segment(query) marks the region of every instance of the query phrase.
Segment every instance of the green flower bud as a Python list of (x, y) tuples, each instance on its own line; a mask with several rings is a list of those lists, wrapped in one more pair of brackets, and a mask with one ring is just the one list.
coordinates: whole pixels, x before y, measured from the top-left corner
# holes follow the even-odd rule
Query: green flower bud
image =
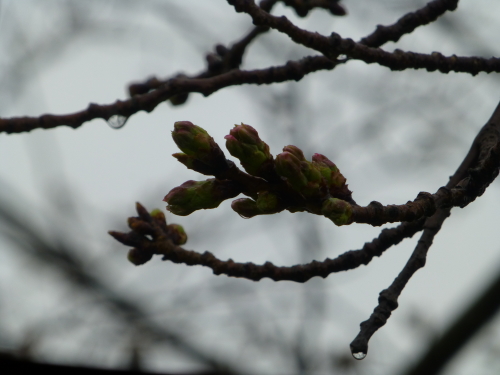
[(213, 142), (213, 138), (202, 128), (193, 124), (188, 121), (179, 121), (174, 123), (174, 130), (172, 133), (173, 140), (182, 151), (187, 154), (195, 157), (202, 153), (209, 153), (211, 148), (211, 139)]
[(315, 163), (319, 168), (323, 177), (324, 177), (326, 182), (329, 187), (341, 188), (345, 184), (346, 180), (344, 176), (340, 172), (336, 165), (323, 155), (315, 153), (312, 158), (314, 164)]
[(166, 218), (164, 213), (159, 209), (155, 209), (151, 212), (150, 216), (155, 219), (164, 222), (166, 222)]
[(134, 249), (129, 250), (127, 257), (130, 262), (137, 266), (145, 263), (152, 259), (153, 255), (152, 253), (145, 251), (143, 251), (137, 248), (132, 248)]
[(328, 159), (324, 156), (320, 154), (314, 154), (312, 160), (313, 158), (313, 163), (317, 165), (320, 170), (323, 177), (327, 185), (330, 196), (334, 197), (339, 198), (352, 204), (356, 204), (352, 198), (352, 192), (348, 189), (348, 185), (346, 183), (346, 179), (341, 173), (335, 164)]
[(298, 159), (301, 161), (306, 161), (306, 160), (303, 153), (301, 149), (300, 149), (296, 146), (292, 145), (288, 145), (283, 148), (283, 152), (288, 152), (292, 154)]
[(283, 148), (284, 152), (276, 156), (276, 171), (283, 177), (287, 178), (291, 186), (297, 191), (301, 193), (304, 197), (309, 198), (316, 196), (322, 196), (327, 192), (324, 186), (321, 170), (317, 165), (306, 160), (302, 151), (297, 147), (293, 145), (289, 145)]
[(251, 199), (247, 198), (242, 198), (234, 200), (231, 204), (231, 208), (236, 212), (242, 217), (246, 219), (262, 214), (255, 201)]
[(188, 99), (189, 95), (189, 93), (181, 93), (172, 96), (168, 99), (171, 103), (172, 105), (177, 106), (184, 104)]
[(253, 127), (243, 124), (237, 125), (231, 130), (229, 135), (225, 136), (226, 142), (226, 146), (231, 155), (239, 159), (245, 170), (250, 174), (263, 177), (263, 174), (269, 173), (268, 169), (272, 167), (272, 162), (273, 158), (269, 150), (269, 146), (259, 138), (257, 131)]
[(188, 238), (186, 233), (184, 229), (181, 225), (175, 224), (170, 224), (167, 226), (169, 231), (170, 237), (172, 241), (175, 245), (182, 245), (186, 243)]
[(352, 206), (347, 202), (343, 200), (335, 198), (331, 198), (323, 202), (322, 209), (322, 214), (326, 217), (333, 221), (335, 225), (340, 226), (344, 225), (348, 225), (352, 223)]
[(309, 182), (314, 184), (318, 186), (318, 188), (322, 180), (322, 175), (320, 170), (317, 165), (308, 161), (302, 161), (301, 164), (303, 174), (304, 174)]
[(256, 204), (258, 208), (262, 213), (266, 213), (268, 214), (280, 212), (282, 209), (279, 208), (279, 203), (278, 198), (275, 194), (265, 191), (259, 192)]
[[(202, 128), (195, 125), (188, 121), (179, 121), (174, 124), (174, 130), (172, 133), (173, 140), (181, 150), (189, 157), (196, 159), (210, 167), (216, 168), (218, 169), (227, 167), (224, 154), (220, 148), (210, 135)], [(189, 161), (189, 158), (183, 157), (181, 156), (178, 160), (189, 165), (188, 168), (194, 169), (196, 167), (194, 162)]]
[(287, 151), (279, 154), (276, 157), (275, 165), (276, 171), (279, 175), (287, 179), (287, 180), (294, 189), (299, 192), (307, 185), (308, 181), (305, 175), (303, 174), (302, 169), (301, 161), (295, 156), (291, 153)]
[(222, 201), (237, 196), (241, 191), (239, 187), (233, 181), (225, 180), (210, 179), (205, 181), (196, 181), (190, 180), (173, 189), (166, 195), (164, 199), (168, 204), (167, 209), (176, 215), (185, 216), (197, 210), (215, 208), (219, 206)]

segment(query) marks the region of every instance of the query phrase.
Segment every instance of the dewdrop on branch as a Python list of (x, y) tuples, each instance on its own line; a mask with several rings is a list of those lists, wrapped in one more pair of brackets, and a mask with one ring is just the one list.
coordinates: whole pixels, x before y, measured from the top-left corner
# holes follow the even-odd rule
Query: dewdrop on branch
[(107, 119), (107, 123), (111, 128), (115, 129), (119, 129), (123, 127), (126, 123), (128, 119), (129, 118), (121, 115), (113, 115)]

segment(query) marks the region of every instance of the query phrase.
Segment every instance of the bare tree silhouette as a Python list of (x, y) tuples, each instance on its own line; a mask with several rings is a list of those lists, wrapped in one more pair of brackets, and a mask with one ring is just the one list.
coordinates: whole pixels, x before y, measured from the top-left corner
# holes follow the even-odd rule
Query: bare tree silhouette
[[(420, 238), (407, 262), (392, 283), (380, 293), (377, 305), (350, 344), (351, 353), (357, 360), (366, 358), (369, 341), (399, 306), (399, 297), (416, 271), (425, 265), (430, 247), (454, 207), (464, 208), (481, 196), (498, 175), (500, 144), (500, 104), (477, 134), (453, 176), (443, 175), (441, 187), (409, 197), (407, 204), (383, 204), (374, 200), (364, 206), (350, 189), (350, 170), (337, 161), (342, 158), (329, 144), (341, 144), (344, 136), (360, 141), (357, 147), (381, 151), (373, 157), (392, 159), (398, 129), (393, 125), (378, 125), (399, 111), (402, 115), (418, 117), (412, 124), (434, 118), (425, 136), (408, 140), (394, 165), (404, 168), (411, 164), (439, 164), (452, 143), (465, 142), (456, 133), (453, 122), (462, 115), (476, 127), (478, 119), (445, 108), (434, 117), (419, 108), (435, 100), (425, 93), (414, 93), (407, 99), (387, 81), (398, 71), (423, 70), (442, 73), (466, 73), (472, 75), (500, 72), (500, 58), (478, 56), (495, 52), (489, 43), (474, 43), (470, 53), (462, 55), (467, 46), (457, 47), (456, 55), (445, 52), (418, 52), (405, 47), (405, 37), (425, 28), (451, 35), (461, 32), (463, 23), (445, 15), (457, 9), (458, 0), (434, 0), (416, 10), (404, 9), (396, 22), (379, 26), (356, 41), (333, 31), (330, 35), (309, 31), (302, 19), (317, 11), (332, 16), (347, 16), (346, 7), (337, 0), (263, 0), (259, 4), (251, 0), (228, 0), (229, 6), (254, 24), (250, 31), (232, 43), (218, 44), (206, 56), (206, 68), (198, 73), (177, 73), (166, 79), (154, 77), (128, 85), (129, 98), (109, 104), (90, 103), (86, 108), (72, 113), (0, 118), (0, 133), (11, 134), (68, 126), (76, 130), (93, 120), (103, 119), (114, 129), (127, 128), (130, 119), (142, 112), (150, 113), (166, 101), (175, 107), (190, 106), (189, 99), (197, 93), (207, 97), (219, 92), (241, 86), (262, 109), (261, 117), (269, 122), (269, 146), (258, 134), (265, 134), (258, 126), (236, 125), (226, 137), (226, 149), (240, 164), (231, 161), (205, 129), (188, 121), (175, 122), (172, 138), (182, 152), (173, 156), (187, 168), (212, 178), (202, 181), (188, 181), (170, 190), (164, 199), (171, 214), (186, 216), (200, 210), (217, 208), (223, 201), (244, 195), (232, 202), (231, 208), (244, 218), (290, 212), (299, 217), (300, 223), (292, 237), (298, 248), (297, 262), (280, 267), (273, 262), (234, 261), (214, 252), (186, 250), (183, 246), (188, 238), (202, 247), (206, 239), (228, 231), (224, 227), (208, 224), (186, 232), (182, 226), (169, 223), (161, 210), (148, 211), (142, 204), (136, 203), (137, 216), (128, 218), (129, 231), (109, 231), (114, 238), (131, 249), (127, 259), (140, 266), (158, 255), (171, 262), (208, 267), (214, 274), (265, 282), (261, 279), (304, 283), (302, 319), (293, 339), (281, 338), (279, 326), (274, 327), (276, 333), (259, 332), (259, 324), (242, 312), (238, 314), (255, 346), (278, 342), (284, 355), (292, 359), (294, 371), (304, 374), (325, 371), (324, 353), (315, 354), (314, 332), (319, 335), (322, 327), (311, 322), (325, 316), (326, 293), (321, 282), (310, 279), (357, 268), (385, 254), (386, 250), (421, 232)], [(117, 330), (126, 330), (130, 341), (130, 369), (140, 369), (140, 342), (163, 342), (213, 373), (249, 373), (246, 365), (213, 347), (197, 343), (196, 335), (187, 335), (170, 324), (161, 324), (149, 316), (148, 309), (129, 296), (116, 291), (87, 266), (82, 255), (87, 252), (67, 239), (67, 230), (53, 231), (50, 240), (25, 216), (9, 208), (6, 200), (0, 206), (0, 216), (8, 240), (38, 262), (55, 268), (77, 289), (105, 302), (107, 313), (120, 318)], [(30, 86), (29, 65), (36, 55), (47, 61), (54, 60), (76, 38), (96, 33), (96, 26), (88, 12), (93, 5), (64, 4), (65, 34), (56, 33), (32, 46), (16, 34), (7, 44), (21, 48), (9, 62), (1, 79), (7, 92), (18, 93)], [(448, 330), (407, 373), (437, 374), (446, 364), (497, 312), (496, 279)], [(382, 229), (378, 236), (358, 249), (324, 259), (324, 244), (316, 219), (301, 219), (311, 214), (326, 218), (337, 226), (364, 224), (377, 227), (392, 223), (401, 223), (395, 227)], [(368, 81), (361, 79), (350, 88), (321, 92), (315, 100), (289, 83), (319, 74), (343, 76), (340, 70), (359, 63), (377, 65), (373, 87), (381, 92), (365, 100), (363, 89)], [(338, 126), (312, 119), (311, 112), (342, 105), (329, 102), (336, 95), (340, 98), (352, 95), (361, 109), (359, 126)], [(151, 15), (164, 14), (170, 23), (175, 23), (184, 37), (194, 30), (183, 20), (184, 10), (172, 4), (151, 1), (147, 6)], [(265, 68), (244, 69), (251, 47), (267, 51)], [(241, 293), (246, 287), (239, 280), (225, 279), (219, 286), (226, 293)], [(339, 355), (334, 358), (334, 368), (348, 372), (362, 371)], [(69, 202), (59, 213), (63, 221), (71, 216), (71, 194), (69, 189), (57, 199)], [(114, 10), (132, 14), (140, 7), (135, 2), (125, 2)], [(107, 24), (108, 34), (127, 36), (128, 27)], [(4, 361), (21, 366), (37, 366), (30, 362), (5, 357)], [(235, 239), (236, 245), (254, 235), (253, 230)], [(177, 303), (190, 303), (187, 292), (182, 292)], [(469, 29), (463, 33), (473, 40), (483, 40)], [(269, 226), (280, 219), (270, 216), (262, 219)], [(273, 15), (293, 10), (295, 18)], [(418, 100), (418, 105), (401, 107), (401, 102)], [(170, 187), (181, 182), (176, 175), (169, 178)], [(287, 38), (277, 41), (269, 37), (278, 33)], [(391, 42), (402, 48), (389, 52)], [(272, 151), (282, 146), (283, 152), (273, 156)], [(289, 61), (277, 63), (271, 59), (277, 57)], [(443, 94), (443, 101), (453, 102)]]

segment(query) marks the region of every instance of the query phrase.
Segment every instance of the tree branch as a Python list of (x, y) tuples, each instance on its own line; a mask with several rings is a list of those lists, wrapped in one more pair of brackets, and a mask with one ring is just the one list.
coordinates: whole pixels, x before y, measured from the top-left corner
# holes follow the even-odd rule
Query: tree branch
[(474, 75), (480, 72), (500, 72), (500, 59), (493, 57), (489, 59), (477, 57), (458, 57), (454, 55), (448, 58), (438, 52), (434, 52), (430, 55), (396, 50), (392, 53), (376, 48), (372, 48), (349, 39), (344, 39), (334, 32), (328, 37), (301, 29), (288, 20), (285, 16), (279, 17), (272, 16), (258, 8), (252, 0), (227, 0), (230, 4), (234, 6), (237, 12), (245, 12), (251, 16), (254, 24), (273, 28), (287, 35), (295, 42), (320, 52), (330, 59), (335, 61), (341, 53), (352, 59), (363, 61), (368, 64), (375, 63), (395, 71), (410, 69), (425, 69), (429, 71), (438, 70), (443, 73), (447, 73), (451, 71), (468, 73)]
[(132, 370), (116, 370), (91, 367), (87, 367), (73, 366), (35, 362), (17, 358), (8, 354), (0, 353), (0, 366), (4, 375), (15, 375), (23, 373), (28, 374), (36, 374), (47, 373), (53, 375), (68, 375), (66, 374), (76, 375), (149, 375), (228, 375), (228, 373), (223, 371), (216, 371), (189, 373), (168, 373), (164, 372), (160, 373), (156, 372), (152, 373), (148, 372)]
[(324, 58), (320, 59), (315, 59), (310, 56), (297, 61), (290, 61), (284, 65), (257, 70), (247, 71), (235, 70), (207, 79), (172, 78), (161, 87), (144, 95), (138, 95), (123, 101), (119, 100), (112, 104), (100, 105), (92, 103), (84, 110), (72, 114), (60, 115), (45, 114), (39, 117), (14, 117), (6, 119), (0, 118), (0, 132), (11, 133), (18, 133), (30, 131), (37, 128), (48, 129), (63, 125), (77, 128), (85, 122), (97, 119), (109, 120), (114, 114), (127, 118), (140, 111), (152, 112), (156, 106), (173, 96), (187, 92), (197, 92), (207, 96), (224, 87), (235, 86), (246, 84), (254, 84), (258, 85), (278, 83), (292, 80), (299, 81), (305, 75), (319, 70), (332, 69), (339, 62), (333, 62)]
[(129, 225), (132, 230), (128, 233), (109, 231), (110, 235), (125, 245), (134, 247), (129, 254), (129, 259), (138, 265), (143, 264), (150, 260), (154, 254), (163, 255), (163, 259), (192, 266), (199, 265), (211, 268), (216, 275), (224, 274), (231, 277), (239, 277), (257, 281), (266, 277), (276, 281), (293, 281), (303, 283), (316, 276), (325, 278), (332, 273), (350, 270), (369, 263), (375, 256), (379, 256), (390, 247), (412, 236), (423, 228), (424, 218), (410, 223), (404, 223), (396, 228), (384, 229), (379, 236), (371, 242), (364, 245), (362, 249), (347, 252), (334, 259), (327, 259), (322, 262), (314, 261), (307, 264), (288, 267), (280, 267), (268, 262), (263, 265), (257, 265), (253, 263), (237, 263), (232, 260), (222, 261), (209, 252), (200, 253), (193, 251), (187, 250), (175, 244), (176, 240), (172, 236), (172, 232), (167, 229), (165, 218), (163, 214), (150, 215), (143, 206), (137, 203), (136, 208), (139, 216), (130, 218)]
[(447, 11), (452, 11), (456, 9), (458, 4), (458, 0), (434, 0), (425, 5), (424, 7), (414, 12), (408, 13), (399, 19), (395, 24), (388, 26), (378, 25), (375, 31), (366, 37), (362, 38), (359, 43), (374, 48), (379, 47), (390, 41), (397, 42), (403, 35), (412, 33), (416, 28), (433, 22)]
[[(173, 102), (179, 104), (187, 99), (187, 93), (198, 92), (207, 96), (220, 89), (226, 87), (247, 84), (270, 84), (293, 80), (297, 81), (307, 74), (321, 70), (331, 70), (344, 61), (333, 61), (323, 56), (310, 56), (297, 61), (290, 61), (285, 65), (258, 70), (249, 71), (233, 70), (215, 75), (209, 71), (201, 73), (193, 78), (179, 76), (163, 81), (153, 78), (144, 83), (133, 84), (128, 88), (132, 98), (106, 105), (90, 104), (87, 109), (75, 113), (63, 115), (46, 114), (38, 117), (16, 117), (5, 119), (0, 118), (0, 132), (11, 133), (27, 132), (37, 128), (48, 129), (64, 125), (74, 128), (79, 128), (83, 123), (96, 119), (103, 119), (107, 121), (113, 116), (121, 116), (127, 118), (140, 111), (152, 112), (161, 102), (174, 98)], [(415, 16), (406, 16), (393, 25), (384, 27), (383, 31), (377, 30), (365, 38), (367, 42), (362, 40), (360, 44), (367, 43), (382, 44), (389, 34), (393, 39), (400, 33), (409, 32), (408, 24), (416, 27), (418, 21), (423, 22), (440, 13), (424, 10), (421, 15), (418, 10)], [(249, 43), (268, 27), (256, 27), (245, 37), (224, 53), (225, 68), (235, 68)], [(275, 1), (268, 1), (261, 5), (263, 13), (269, 12)], [(220, 52), (225, 48), (221, 47), (216, 48)], [(402, 21), (406, 17), (413, 21)]]
[[(391, 285), (380, 293), (379, 303), (368, 320), (360, 324), (361, 329), (359, 333), (350, 345), (352, 353), (361, 356), (367, 353), (369, 340), (374, 333), (386, 323), (391, 314), (398, 306), (398, 298), (405, 286), (416, 271), (424, 266), (426, 261), (426, 256), (435, 236), (439, 231), (444, 221), (450, 214), (450, 208), (439, 209), (432, 217), (426, 220), (421, 238), (406, 265)], [(465, 159), (445, 187), (450, 188), (459, 180), (463, 181), (468, 179), (472, 184), (476, 184), (476, 180), (480, 180), (485, 176), (474, 173), (464, 179), (465, 171), (488, 170), (496, 177), (500, 163), (500, 104), (499, 104), (490, 119), (477, 135)], [(478, 197), (483, 193), (484, 189), (480, 188), (476, 190)]]

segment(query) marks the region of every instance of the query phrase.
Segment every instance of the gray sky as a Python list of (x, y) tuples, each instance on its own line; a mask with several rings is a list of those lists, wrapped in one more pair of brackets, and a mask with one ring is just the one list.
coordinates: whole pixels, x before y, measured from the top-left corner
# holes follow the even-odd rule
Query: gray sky
[[(486, 122), (500, 99), (497, 76), (408, 72), (389, 73), (385, 68), (355, 62), (330, 72), (304, 78), (302, 82), (269, 87), (238, 87), (221, 90), (207, 98), (194, 94), (184, 106), (159, 105), (151, 114), (138, 113), (120, 130), (111, 129), (103, 120), (92, 121), (75, 130), (63, 127), (48, 131), (36, 130), (26, 134), (0, 135), (0, 181), (14, 189), (16, 204), (28, 210), (39, 227), (50, 228), (50, 213), (62, 186), (74, 194), (94, 257), (106, 259), (103, 278), (120, 291), (129, 290), (135, 298), (151, 291), (148, 281), (156, 284), (148, 304), (161, 306), (163, 300), (182, 294), (182, 287), (214, 291), (222, 281), (205, 269), (161, 263), (158, 259), (136, 269), (125, 260), (125, 253), (105, 232), (120, 227), (133, 212), (136, 200), (151, 208), (164, 208), (163, 195), (186, 180), (203, 178), (179, 164), (170, 154), (178, 151), (170, 136), (174, 121), (188, 120), (205, 128), (221, 145), (233, 124), (246, 123), (255, 127), (276, 155), (292, 139), (299, 148), (331, 157), (346, 177), (357, 203), (365, 205), (374, 199), (385, 204), (400, 204), (415, 198), (419, 191), (435, 192), (460, 163), (478, 129)], [(206, 1), (130, 2), (131, 10), (115, 1), (93, 2), (92, 11), (83, 17), (83, 30), (67, 41), (62, 36), (71, 29), (58, 2), (46, 1), (48, 11), (34, 1), (1, 1), (0, 31), (1, 65), (18, 78), (15, 98), (3, 91), (0, 117), (75, 112), (91, 103), (107, 103), (126, 98), (125, 85), (155, 75), (165, 78), (181, 71), (192, 74), (204, 69), (204, 55), (217, 43), (228, 43), (241, 37), (250, 27), (249, 17), (235, 12), (225, 1)], [(245, 365), (270, 372), (274, 356), (245, 350), (244, 324), (236, 319), (227, 327), (224, 323), (239, 309), (250, 311), (260, 320), (270, 316), (290, 334), (302, 321), (304, 292), (320, 290), (325, 306), (315, 346), (348, 353), (349, 344), (358, 332), (358, 323), (368, 318), (376, 304), (378, 293), (389, 285), (405, 263), (417, 241), (418, 236), (393, 248), (366, 267), (303, 284), (229, 280), (246, 292), (218, 299), (214, 306), (201, 297), (195, 312), (189, 307), (167, 310), (170, 321), (200, 329), (201, 346), (220, 342), (217, 352), (234, 352)], [(500, 260), (496, 218), (500, 202), (497, 181), (478, 200), (463, 210), (454, 209), (430, 251), (427, 265), (414, 276), (400, 298), (400, 305), (387, 324), (372, 338), (368, 357), (357, 366), (360, 373), (385, 373), (399, 369), (415, 357), (427, 336), (420, 327), (411, 327), (410, 316), (419, 316), (438, 333), (497, 271)], [(300, 250), (297, 233), (309, 222), (305, 214), (285, 214), (244, 220), (231, 211), (229, 200), (220, 209), (197, 212), (186, 218), (167, 214), (168, 221), (182, 224), (192, 237), (185, 247), (199, 251), (210, 250), (222, 258), (262, 263), (268, 260), (282, 265), (334, 256), (358, 248), (378, 235), (380, 229), (358, 224), (340, 228), (319, 217), (310, 218), (325, 248), (317, 253)], [(489, 49), (499, 57), (497, 38), (499, 5), (492, 1), (463, 1), (458, 10), (444, 17), (443, 21), (403, 38), (397, 48), (429, 53), (435, 50), (465, 55)], [(333, 20), (328, 14), (316, 10), (308, 19), (300, 20), (280, 5), (275, 12), (286, 14), (300, 25), (327, 34), (334, 30), (355, 40), (371, 31), (376, 24), (393, 22), (411, 7), (411, 2), (363, 4), (346, 0), (349, 17)], [(20, 300), (0, 287), (8, 312), (20, 312), (9, 320), (21, 333), (26, 322), (34, 322), (66, 292), (54, 292), (50, 286), (57, 281), (31, 274), (25, 278), (29, 285), (41, 284), (41, 293), (30, 302)], [(305, 50), (289, 47), (287, 38), (275, 33), (249, 49), (246, 69), (284, 63), (287, 56), (300, 56)], [(271, 103), (270, 91), (278, 99), (295, 92), (307, 107), (276, 119), (266, 105)], [(7, 251), (0, 252), (1, 284), (13, 283), (15, 276), (9, 268), (22, 269), (24, 263)], [(471, 366), (481, 365), (481, 356), (473, 353), (450, 366), (448, 374), (470, 374)], [(78, 359), (77, 348), (61, 348), (53, 360)], [(161, 351), (151, 355), (151, 367), (162, 368)], [(464, 37), (454, 37), (449, 24), (454, 22), (465, 31)], [(120, 364), (120, 355), (105, 360), (95, 355), (95, 363)], [(217, 221), (213, 236), (195, 234), (209, 226)], [(124, 254), (109, 261), (107, 253), (118, 249)], [(238, 336), (235, 346), (221, 338)], [(255, 295), (261, 300), (253, 312), (252, 301)], [(17, 58), (17, 70), (8, 65)], [(173, 278), (182, 286), (172, 287)], [(186, 366), (181, 358), (175, 366)], [(307, 124), (294, 129), (296, 122)], [(440, 164), (428, 161), (437, 157)]]

